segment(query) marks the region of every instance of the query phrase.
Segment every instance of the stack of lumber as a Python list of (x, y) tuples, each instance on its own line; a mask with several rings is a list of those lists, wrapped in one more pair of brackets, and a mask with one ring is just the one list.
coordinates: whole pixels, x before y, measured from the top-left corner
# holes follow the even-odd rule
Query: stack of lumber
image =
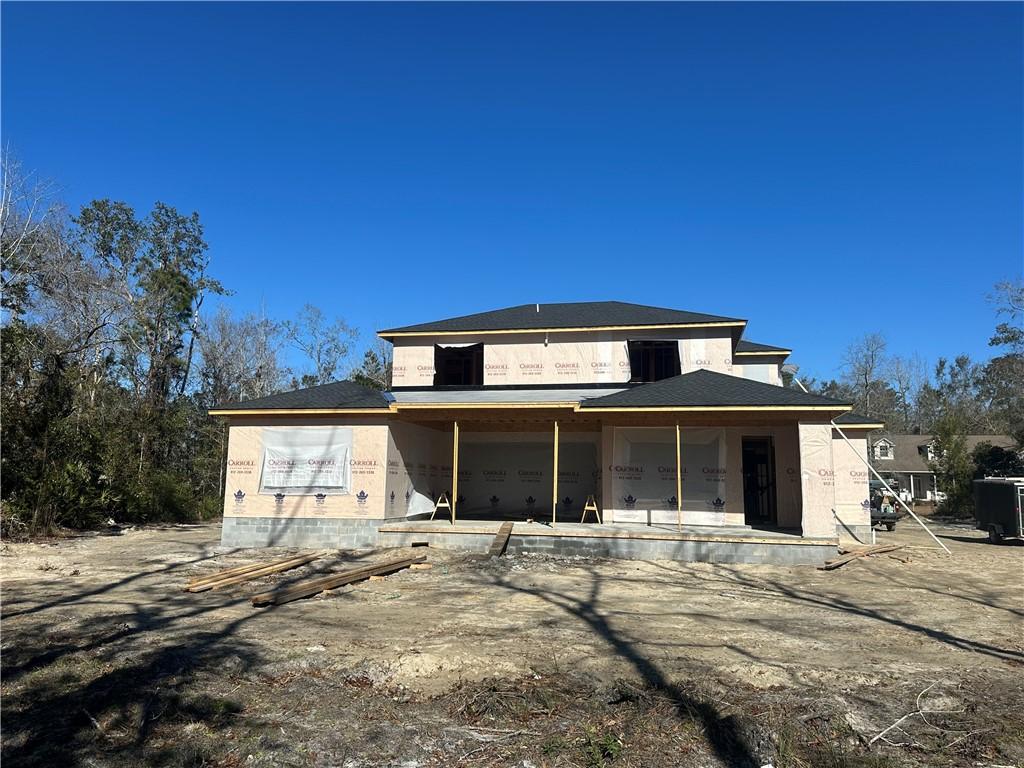
[(426, 560), (425, 556), (409, 557), (358, 567), (327, 576), (299, 583), (253, 596), (251, 600), (253, 606), (261, 606), (278, 605), (318, 594), (324, 591), (367, 579), (371, 576), (389, 574)]
[(292, 569), (313, 561), (323, 556), (326, 552), (317, 552), (312, 554), (298, 555), (266, 563), (257, 563), (228, 569), (192, 580), (183, 588), (189, 592), (201, 592), (241, 583), (264, 576)]
[(844, 550), (840, 557), (827, 561), (822, 565), (817, 567), (820, 570), (834, 570), (854, 560), (861, 558), (902, 549), (904, 545), (879, 545), (868, 547)]

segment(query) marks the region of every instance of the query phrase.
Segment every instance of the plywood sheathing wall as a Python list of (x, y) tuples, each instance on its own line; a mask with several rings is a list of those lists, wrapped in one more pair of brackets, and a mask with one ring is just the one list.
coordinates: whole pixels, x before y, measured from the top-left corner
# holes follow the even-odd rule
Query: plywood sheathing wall
[(867, 458), (867, 437), (847, 432), (847, 437), (854, 447), (853, 449), (843, 441), (837, 432), (833, 431), (832, 439), (835, 491), (835, 508), (838, 519), (847, 526), (870, 526), (869, 487), (869, 471), (858, 457)]
[(393, 386), (429, 386), (433, 384), (434, 368), (434, 343), (461, 344), (484, 341), (484, 385), (624, 383), (630, 379), (628, 340), (678, 340), (682, 373), (703, 369), (733, 373), (731, 331), (727, 328), (698, 328), (658, 331), (567, 333), (549, 333), (546, 344), (544, 333), (500, 334), (477, 337), (471, 335), (431, 338), (396, 339), (394, 347)]
[[(352, 518), (381, 519), (384, 515), (384, 508), (388, 428), (382, 419), (354, 417), (343, 421), (328, 421), (321, 419), (300, 419), (290, 420), (268, 417), (261, 422), (252, 419), (234, 420), (229, 429), (224, 506), (224, 517)], [(260, 478), (264, 468), (265, 436), (274, 432), (297, 430), (329, 434), (336, 431), (350, 447), (347, 472), (349, 487), (343, 492), (314, 494), (301, 492), (276, 494), (265, 489), (261, 494)]]

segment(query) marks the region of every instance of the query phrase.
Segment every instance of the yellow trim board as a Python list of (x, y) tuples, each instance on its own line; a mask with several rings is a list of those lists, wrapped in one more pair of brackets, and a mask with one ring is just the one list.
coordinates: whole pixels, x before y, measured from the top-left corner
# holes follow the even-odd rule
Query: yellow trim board
[(408, 331), (390, 332), (386, 330), (377, 331), (378, 336), (386, 339), (399, 337), (462, 336), (469, 336), (509, 334), (588, 332), (598, 332), (628, 330), (667, 330), (689, 328), (718, 327), (741, 327), (746, 325), (746, 321), (720, 321), (716, 322), (669, 324), (655, 325), (630, 325), (575, 327), (533, 328), (515, 329), (450, 331)]
[(575, 401), (541, 402), (522, 402), (466, 403), (396, 403), (391, 406), (394, 411), (419, 410), (478, 409), (547, 409), (576, 408), (580, 402)]
[(833, 427), (846, 431), (853, 429), (881, 429), (885, 427), (884, 423), (867, 423), (845, 424), (840, 424), (832, 425)]
[[(516, 403), (423, 403), (392, 404), (390, 408), (350, 409), (341, 408), (289, 409), (250, 409), (244, 410), (212, 409), (207, 412), (211, 416), (307, 415), (337, 415), (356, 414), (385, 416), (404, 411), (415, 410), (511, 410), (530, 409), (535, 410), (572, 409), (580, 414), (606, 412), (630, 413), (645, 412), (731, 412), (754, 411), (829, 411), (849, 412), (852, 407), (834, 406), (682, 406), (648, 407), (582, 407), (578, 401), (560, 401), (556, 402)], [(846, 429), (880, 428), (885, 425), (840, 425), (839, 428)]]
[(318, 408), (296, 409), (292, 408), (272, 409), (267, 408), (263, 409), (208, 409), (208, 416), (242, 416), (265, 415), (311, 415), (356, 414), (368, 414), (387, 415), (393, 411), (389, 408)]
[(582, 413), (593, 412), (618, 412), (625, 413), (648, 412), (705, 412), (764, 411), (830, 411), (849, 412), (853, 407), (837, 406), (770, 406), (744, 405), (742, 406), (684, 406), (644, 407), (576, 407), (577, 411)]
[(744, 356), (788, 356), (792, 354), (792, 350), (773, 350), (773, 351), (751, 352), (753, 351), (735, 352), (733, 357)]

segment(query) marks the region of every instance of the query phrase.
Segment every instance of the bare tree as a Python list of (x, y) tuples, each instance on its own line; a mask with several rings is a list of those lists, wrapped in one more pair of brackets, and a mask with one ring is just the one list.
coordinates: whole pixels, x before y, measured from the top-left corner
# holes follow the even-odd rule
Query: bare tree
[(66, 229), (68, 219), (66, 210), (58, 195), (57, 186), (33, 173), (26, 172), (7, 147), (0, 156), (0, 171), (2, 178), (0, 185), (0, 286), (3, 310), (18, 315), (27, 308), (32, 292), (54, 276), (60, 274), (60, 262), (67, 249)]
[[(919, 355), (915, 354), (909, 357), (894, 356), (888, 360), (888, 381), (895, 393), (897, 412), (902, 421), (900, 431), (912, 431), (919, 426), (915, 411), (915, 405), (920, 389), (926, 378), (924, 362)], [(891, 428), (896, 429), (894, 424)]]
[(311, 368), (309, 372), (303, 374), (298, 382), (303, 386), (313, 386), (334, 381), (345, 367), (353, 345), (358, 336), (357, 332), (340, 319), (328, 322), (320, 309), (307, 303), (294, 321), (285, 321), (284, 326), (285, 336), (293, 347), (303, 353)]
[(203, 381), (202, 390), (211, 406), (233, 401), (258, 398), (280, 391), (286, 384), (289, 371), (280, 364), (279, 355), (283, 342), (281, 325), (272, 321), (263, 314), (246, 316), (240, 319), (233, 318), (227, 308), (222, 306), (214, 316), (203, 321), (199, 337), (199, 344), (202, 363), (200, 368)]
[(852, 343), (847, 349), (842, 359), (844, 376), (857, 393), (857, 404), (866, 415), (874, 415), (872, 411), (872, 393), (878, 389), (879, 382), (884, 381), (884, 374), (887, 363), (886, 350), (886, 340), (881, 333), (871, 333)]

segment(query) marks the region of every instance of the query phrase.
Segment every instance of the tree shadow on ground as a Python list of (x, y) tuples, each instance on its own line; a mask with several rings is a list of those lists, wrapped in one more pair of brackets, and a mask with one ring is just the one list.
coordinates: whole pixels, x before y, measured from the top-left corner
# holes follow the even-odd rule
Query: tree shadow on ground
[[(182, 591), (183, 582), (171, 581), (178, 570), (209, 558), (199, 557), (142, 571), (102, 585), (64, 594), (56, 599), (31, 600), (33, 606), (13, 613), (19, 616), (41, 614), (27, 624), (6, 624), (2, 671), (5, 687), (2, 757), (12, 765), (51, 766), (94, 764), (97, 758), (112, 765), (204, 764), (204, 755), (189, 753), (197, 747), (185, 739), (155, 747), (149, 735), (156, 722), (162, 728), (200, 724), (216, 731), (229, 727), (240, 706), (229, 699), (194, 694), (196, 677), (240, 677), (267, 660), (258, 645), (237, 636), (241, 627), (269, 616), (267, 611), (250, 607), (251, 584), (246, 583), (217, 592), (189, 593)], [(277, 575), (271, 588), (283, 588), (381, 553), (338, 551), (315, 566)], [(63, 629), (51, 619), (52, 609), (73, 608), (94, 613), (71, 618), (73, 626)], [(60, 582), (43, 584), (44, 589), (60, 589)]]
[[(775, 598), (808, 605), (827, 610), (842, 612), (903, 629), (957, 649), (971, 651), (1006, 661), (1024, 662), (1024, 653), (1015, 650), (1004, 648), (918, 623), (890, 614), (880, 609), (866, 606), (847, 598), (808, 590), (788, 585), (777, 579), (768, 578), (757, 571), (743, 569), (734, 565), (716, 564), (713, 573), (702, 573), (688, 568), (685, 572), (706, 583), (714, 582), (726, 587), (743, 587), (764, 592), (768, 589)], [(650, 563), (651, 567), (661, 568), (674, 573), (683, 573), (678, 569), (656, 563)], [(945, 597), (961, 597), (942, 592), (936, 592)]]
[(1005, 539), (999, 544), (995, 545), (990, 542), (987, 536), (959, 536), (941, 533), (936, 535), (941, 539), (972, 544), (983, 544), (989, 546), (1024, 546), (1024, 538), (1009, 538)]
[[(139, 571), (131, 575), (93, 588), (65, 591), (60, 597), (47, 601), (39, 601), (30, 607), (13, 610), (4, 610), (3, 614), (6, 619), (33, 614), (64, 605), (80, 603), (86, 598), (100, 596), (138, 581), (161, 576), (226, 555), (232, 554), (239, 550), (229, 550), (221, 553), (209, 552), (209, 546), (205, 545), (189, 543), (188, 547), (201, 550), (201, 554), (182, 562), (169, 563), (153, 569)], [(13, 601), (5, 596), (4, 605), (5, 609), (11, 605), (19, 605), (27, 601), (23, 599)]]
[[(120, 641), (128, 635), (103, 635), (76, 649), (62, 648), (57, 656), (38, 653), (24, 671), (41, 670), (9, 693), (5, 699), (3, 761), (23, 766), (56, 766), (88, 764), (97, 756), (105, 755), (116, 764), (179, 762), (179, 750), (172, 744), (159, 754), (148, 745), (149, 730), (158, 719), (163, 726), (200, 722), (212, 727), (223, 727), (225, 716), (238, 707), (232, 702), (188, 695), (188, 686), (202, 670), (223, 667), (228, 661), (239, 675), (259, 661), (260, 655), (252, 645), (234, 636), (240, 626), (259, 614), (249, 614), (207, 631), (179, 632), (171, 643), (163, 643), (153, 651), (137, 653), (138, 642), (126, 648)], [(151, 622), (146, 629), (153, 630), (184, 618), (180, 614)], [(75, 657), (57, 665), (57, 659), (73, 652)], [(212, 607), (189, 612), (194, 618)], [(45, 670), (39, 669), (45, 664), (55, 665)], [(130, 663), (120, 663), (127, 654)]]
[(511, 592), (532, 595), (564, 611), (581, 622), (606, 643), (616, 656), (628, 662), (646, 684), (671, 698), (677, 717), (700, 726), (709, 746), (719, 761), (730, 768), (746, 768), (763, 764), (758, 759), (754, 742), (757, 740), (752, 728), (737, 715), (723, 715), (715, 705), (690, 693), (667, 677), (654, 661), (640, 651), (636, 642), (614, 627), (600, 609), (602, 577), (594, 566), (582, 566), (589, 576), (589, 586), (585, 597), (578, 597), (568, 593), (532, 584), (528, 586), (513, 583), (507, 575), (493, 570), (480, 574), (478, 578), (486, 584)]

